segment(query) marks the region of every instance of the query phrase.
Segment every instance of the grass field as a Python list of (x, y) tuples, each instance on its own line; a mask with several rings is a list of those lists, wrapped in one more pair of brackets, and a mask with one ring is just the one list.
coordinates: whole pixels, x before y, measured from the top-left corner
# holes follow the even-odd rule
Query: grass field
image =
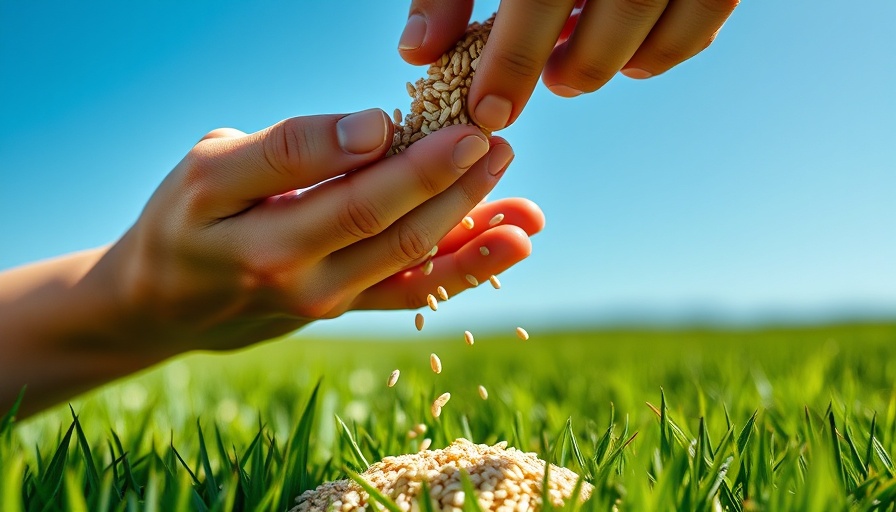
[[(190, 356), (102, 389), (72, 403), (20, 423), (0, 422), (0, 510), (286, 510), (298, 493), (388, 455), (417, 450), (421, 440), (407, 437), (410, 426), (424, 422), (435, 449), (461, 435), (482, 444), (501, 440), (577, 471), (596, 486), (593, 498), (581, 507), (586, 510), (851, 510), (896, 510), (896, 324), (732, 331), (651, 331), (531, 332), (531, 339), (523, 343), (512, 335), (478, 336), (474, 347), (465, 346), (462, 335), (449, 339), (422, 338), (420, 342), (283, 340), (236, 354)], [(438, 421), (429, 416), (430, 401), (445, 390), (453, 395)], [(428, 367), (429, 352), (440, 354), (445, 370), (437, 376)], [(394, 389), (384, 386), (389, 373), (397, 367), (403, 372)], [(475, 390), (480, 383), (489, 389), (489, 400), (482, 401)]]

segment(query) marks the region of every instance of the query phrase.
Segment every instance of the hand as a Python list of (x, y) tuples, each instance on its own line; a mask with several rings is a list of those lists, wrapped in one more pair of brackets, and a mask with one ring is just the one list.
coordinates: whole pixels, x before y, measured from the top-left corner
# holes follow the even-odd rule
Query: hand
[[(540, 76), (550, 90), (563, 97), (572, 97), (599, 89), (619, 71), (631, 78), (642, 79), (661, 74), (707, 48), (739, 2), (734, 0), (514, 0), (501, 2), (493, 28), (469, 92), (469, 105), (472, 118), (487, 130), (495, 131), (510, 125), (524, 108)], [(436, 60), (460, 38), (470, 20), (474, 0), (412, 0), (408, 22), (399, 42), (399, 52), (411, 64), (427, 64)]]
[[(526, 257), (531, 249), (528, 236), (542, 229), (543, 217), (536, 205), (521, 198), (478, 205), (499, 180), (514, 154), (503, 138), (488, 139), (474, 126), (451, 126), (430, 135), (399, 155), (383, 158), (392, 141), (392, 125), (385, 113), (375, 109), (346, 116), (330, 115), (290, 119), (251, 135), (230, 129), (215, 130), (204, 137), (162, 183), (134, 227), (109, 253), (125, 268), (123, 302), (136, 314), (136, 328), (146, 345), (170, 355), (189, 349), (227, 349), (246, 345), (295, 330), (313, 320), (337, 317), (349, 309), (417, 308), (426, 304), (426, 296), (442, 284), (453, 296), (471, 286), (463, 277), (469, 273), (483, 281)], [(431, 275), (424, 275), (419, 266), (433, 247), (440, 244)], [(455, 227), (472, 209), (477, 228), (472, 231)], [(498, 211), (505, 213), (505, 223), (490, 229), (487, 222)], [(488, 258), (478, 252), (483, 244), (491, 249)]]

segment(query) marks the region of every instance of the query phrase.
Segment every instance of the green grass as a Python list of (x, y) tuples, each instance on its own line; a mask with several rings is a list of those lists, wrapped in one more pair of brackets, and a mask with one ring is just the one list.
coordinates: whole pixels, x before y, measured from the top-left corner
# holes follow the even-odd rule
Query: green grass
[[(240, 510), (283, 511), (299, 492), (329, 480), (351, 476), (384, 456), (416, 450), (421, 439), (408, 439), (407, 430), (418, 422), (426, 423), (435, 449), (462, 435), (480, 443), (507, 442), (574, 470), (596, 486), (593, 499), (574, 508), (588, 510), (714, 510), (896, 510), (896, 326), (892, 324), (747, 331), (681, 331), (531, 332), (531, 340), (478, 334), (475, 347), (465, 346), (461, 334), (450, 340), (426, 338), (418, 342), (284, 340), (232, 355), (193, 355), (113, 385), (21, 423), (0, 419), (0, 510)], [(429, 416), (430, 400), (445, 390), (453, 395), (438, 421)], [(446, 368), (440, 376), (429, 371), (428, 355), (435, 350)], [(386, 378), (395, 367), (403, 371), (396, 388), (385, 388)], [(488, 402), (477, 397), (478, 383), (490, 389)]]

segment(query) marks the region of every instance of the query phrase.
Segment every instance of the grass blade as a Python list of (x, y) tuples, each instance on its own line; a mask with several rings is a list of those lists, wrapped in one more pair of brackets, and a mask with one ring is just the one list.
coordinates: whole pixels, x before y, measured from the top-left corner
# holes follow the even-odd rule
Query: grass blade
[(463, 510), (466, 512), (483, 512), (479, 504), (475, 488), (474, 488), (467, 472), (465, 469), (460, 469), (460, 476), (463, 492), (464, 490), (464, 499)]
[(283, 487), (278, 508), (282, 510), (288, 509), (292, 498), (311, 488), (312, 484), (308, 468), (308, 462), (310, 451), (310, 441), (316, 408), (317, 400), (321, 382), (318, 380), (301, 415), (300, 419), (287, 446), (284, 461), (286, 468)]
[(369, 483), (360, 475), (349, 468), (345, 466), (344, 470), (349, 477), (366, 491), (371, 499), (384, 507), (391, 512), (402, 512), (402, 510), (389, 498), (384, 495)]
[(349, 429), (342, 419), (337, 415), (335, 415), (336, 420), (340, 428), (340, 433), (343, 439), (348, 443), (355, 460), (362, 472), (369, 468), (370, 465), (356, 442)]

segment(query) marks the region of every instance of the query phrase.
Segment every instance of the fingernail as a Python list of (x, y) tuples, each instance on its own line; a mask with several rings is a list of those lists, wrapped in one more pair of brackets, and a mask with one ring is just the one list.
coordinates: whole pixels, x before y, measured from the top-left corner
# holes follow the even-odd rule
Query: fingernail
[(512, 111), (512, 103), (508, 99), (495, 95), (487, 95), (476, 105), (473, 115), (475, 122), (483, 128), (490, 131), (496, 131), (504, 128), (508, 124)]
[(351, 114), (339, 120), (336, 125), (338, 144), (346, 152), (352, 154), (365, 154), (380, 148), (385, 142), (388, 133), (386, 115), (382, 110), (374, 108)]
[(511, 147), (507, 144), (498, 144), (491, 149), (487, 166), (488, 171), (492, 176), (497, 176), (506, 169), (514, 158), (515, 155)]
[(649, 78), (653, 76), (653, 74), (645, 70), (638, 68), (627, 68), (622, 70), (621, 69), (621, 73), (626, 76), (633, 79), (645, 79)]
[(583, 94), (583, 91), (561, 84), (555, 84), (547, 87), (554, 93), (559, 96), (569, 98), (575, 97)]
[(462, 170), (466, 170), (483, 157), (489, 150), (489, 144), (482, 136), (470, 135), (460, 140), (456, 145), (453, 152), (453, 160), (456, 166)]
[(427, 25), (425, 17), (419, 14), (414, 14), (409, 17), (404, 30), (400, 38), (399, 45), (399, 50), (414, 50), (422, 45), (426, 35)]

